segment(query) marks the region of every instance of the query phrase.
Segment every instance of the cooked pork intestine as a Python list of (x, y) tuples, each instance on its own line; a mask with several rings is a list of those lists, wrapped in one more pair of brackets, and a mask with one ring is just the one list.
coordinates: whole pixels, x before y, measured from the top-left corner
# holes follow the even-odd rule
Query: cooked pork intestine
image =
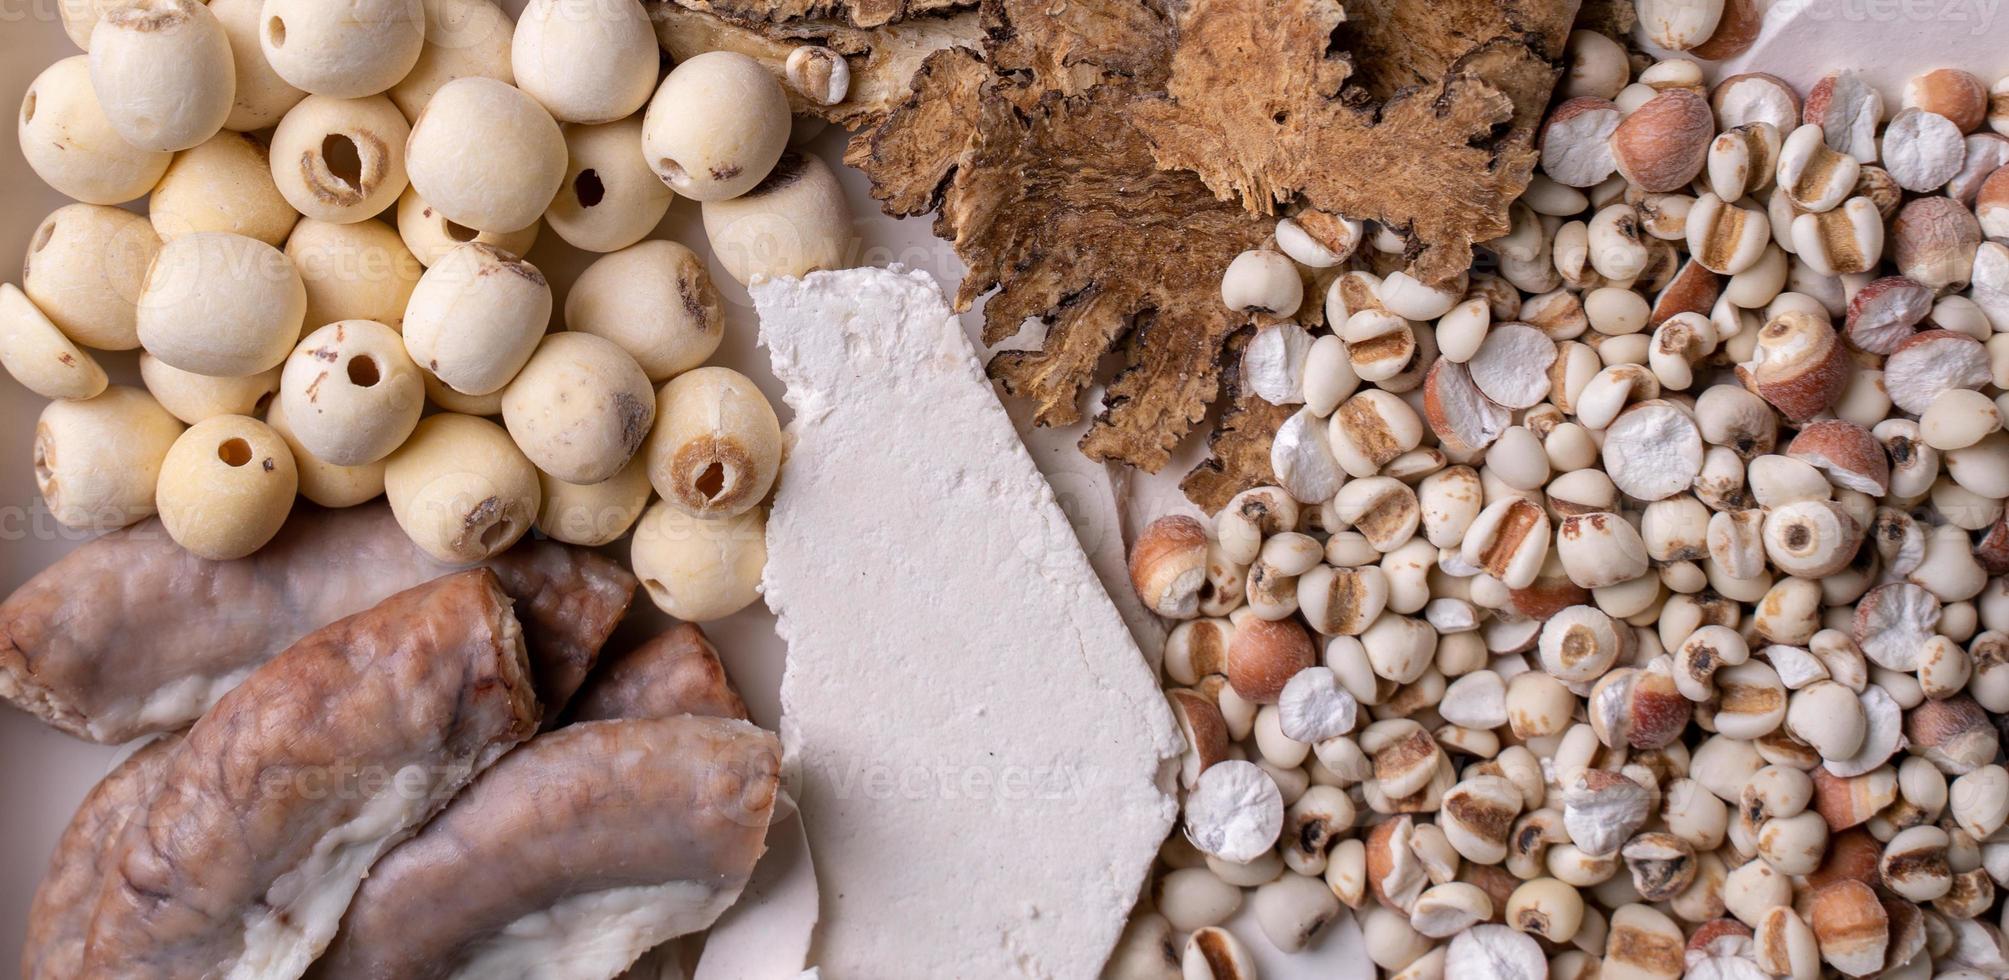
[(329, 980), (419, 980), (521, 976), (526, 964), (537, 964), (539, 977), (602, 980), (618, 975), (644, 953), (669, 939), (705, 928), (738, 897), (759, 857), (778, 793), (780, 750), (777, 738), (743, 721), (687, 715), (674, 718), (582, 722), (539, 736), (488, 771), (420, 833), (375, 864), (344, 921), (341, 933), (311, 975)]
[(633, 649), (606, 658), (587, 679), (574, 700), (570, 719), (575, 722), (623, 718), (656, 718), (690, 714), (746, 720), (748, 710), (724, 670), (717, 651), (697, 624), (680, 624)]
[(145, 806), (180, 735), (167, 735), (145, 744), (121, 761), (86, 796), (59, 840), (30, 907), (21, 966), (23, 980), (71, 980), (82, 976), (82, 959), (95, 898), (101, 886), (109, 843), (119, 837), (133, 812)]
[[(384, 506), (331, 511), (302, 508), (267, 547), (247, 559), (215, 563), (190, 556), (152, 520), (87, 543), (28, 582), (0, 605), (0, 696), (69, 733), (107, 743), (185, 727), (259, 664), (319, 627), (450, 571), (414, 547)], [(487, 563), (517, 605), (542, 698), (547, 705), (562, 705), (578, 687), (631, 600), (635, 579), (615, 561), (554, 542), (525, 543)]]
[(300, 976), (332, 937), (355, 890), (374, 861), (438, 812), (476, 774), (535, 731), (540, 717), (520, 628), (493, 573), (479, 569), (449, 575), (392, 597), (376, 607), (318, 630), (257, 669), (202, 717), (166, 761), (151, 801), (131, 817), (108, 856), (84, 952), (83, 972), (88, 976), (288, 979)]

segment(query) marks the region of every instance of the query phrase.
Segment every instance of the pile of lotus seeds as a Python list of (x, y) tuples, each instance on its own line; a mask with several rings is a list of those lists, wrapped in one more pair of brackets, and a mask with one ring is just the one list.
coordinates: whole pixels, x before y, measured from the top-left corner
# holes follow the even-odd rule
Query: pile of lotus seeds
[[(836, 177), (821, 160), (789, 149), (793, 130), (785, 81), (744, 55), (713, 51), (664, 70), (651, 19), (640, 0), (532, 0), (519, 22), (486, 0), (379, 0), (77, 0), (60, 5), (69, 36), (88, 52), (49, 66), (24, 93), (18, 123), (20, 148), (37, 175), (76, 203), (53, 212), (33, 235), (20, 285), (0, 285), (0, 361), (20, 383), (51, 400), (37, 423), (33, 465), (44, 503), (62, 526), (98, 532), (153, 517), (189, 552), (220, 561), (252, 555), (293, 515), (297, 497), (334, 509), (384, 497), (413, 542), (441, 562), (459, 566), (492, 557), (530, 532), (593, 547), (633, 534), (632, 563), (653, 600), (680, 620), (715, 620), (754, 602), (765, 556), (763, 507), (780, 461), (776, 413), (748, 377), (706, 365), (726, 329), (721, 301), (698, 254), (674, 241), (648, 240), (678, 194), (699, 202), (712, 257), (737, 281), (842, 266), (852, 232)], [(558, 304), (550, 280), (525, 257), (544, 227), (595, 259)], [(91, 352), (137, 350), (142, 387), (114, 385)], [(843, 78), (817, 74), (815, 97), (841, 100)], [(117, 207), (147, 197), (145, 215)]]
[[(1282, 220), (1273, 248), (1244, 254), (1224, 274), (1224, 304), (1285, 319), (1258, 331), (1243, 360), (1247, 390), (1297, 410), (1276, 434), (1273, 485), (1245, 491), (1213, 517), (1163, 516), (1135, 541), (1129, 570), (1145, 605), (1173, 623), (1161, 675), (1188, 745), (1180, 775), (1183, 816), (1106, 976), (1200, 980), (1255, 977), (1254, 943), (1293, 953), (1324, 942), (1350, 914), (1382, 975), (1402, 980), (1875, 977), (1968, 980), (2009, 976), (1999, 887), (2009, 886), (2009, 782), (1998, 724), (2009, 708), (2009, 573), (2009, 89), (1951, 68), (1919, 76), (1896, 106), (1846, 70), (1803, 92), (1767, 74), (1706, 80), (1702, 65), (1682, 57), (1639, 65), (1611, 38), (1581, 31), (1541, 141), (1542, 170), (1469, 276), (1433, 286), (1403, 273), (1400, 238), (1333, 214)], [(1702, 0), (1641, 0), (1644, 8), (1709, 8)]]

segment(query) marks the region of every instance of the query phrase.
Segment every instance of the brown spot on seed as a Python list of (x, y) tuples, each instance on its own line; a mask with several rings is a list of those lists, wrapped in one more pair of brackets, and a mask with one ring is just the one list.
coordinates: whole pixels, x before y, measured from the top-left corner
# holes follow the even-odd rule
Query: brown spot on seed
[(1574, 666), (1596, 655), (1597, 651), (1597, 643), (1592, 631), (1581, 626), (1572, 626), (1567, 628), (1562, 639), (1559, 652), (1562, 663), (1566, 666)]
[(1347, 344), (1347, 349), (1351, 359), (1357, 363), (1368, 364), (1407, 360), (1415, 350), (1414, 342), (1406, 330), (1393, 330), (1378, 336)]
[(1364, 399), (1350, 399), (1337, 410), (1342, 426), (1362, 451), (1377, 467), (1400, 455), (1402, 448), (1391, 436), (1384, 421), (1371, 401)]
[[(786, 151), (773, 169), (752, 191), (748, 192), (747, 197), (756, 197), (780, 192), (800, 181), (809, 169), (807, 158), (793, 151)], [(719, 176), (715, 170), (713, 175), (722, 181), (739, 174), (739, 168), (734, 167), (730, 176)]]
[(623, 391), (613, 394), (614, 411), (621, 424), (621, 436), (624, 453), (631, 455), (637, 450), (647, 435), (653, 421), (653, 403), (645, 401), (628, 392)]
[(1763, 686), (1730, 684), (1720, 687), (1718, 713), (1761, 715), (1776, 711), (1784, 707), (1784, 696), (1779, 690)]
[(481, 269), (477, 276), (485, 276), (499, 274), (509, 274), (517, 276), (540, 287), (548, 286), (546, 278), (537, 268), (526, 261), (505, 251), (485, 243), (471, 243), (472, 247), (479, 249), (492, 260), (492, 264)]
[(1517, 814), (1510, 809), (1475, 798), (1471, 794), (1459, 793), (1449, 795), (1444, 801), (1444, 811), (1463, 825), (1489, 840), (1505, 841)]
[(191, 15), (182, 7), (171, 4), (124, 4), (105, 11), (103, 19), (118, 27), (140, 33), (157, 33), (185, 24), (191, 19)]
[(739, 480), (721, 488), (717, 496), (707, 497), (698, 487), (706, 473), (716, 467), (735, 472), (748, 472), (755, 466), (752, 456), (745, 446), (734, 440), (705, 435), (693, 439), (678, 448), (671, 461), (672, 482), (679, 502), (697, 514), (731, 511), (746, 502), (751, 490), (751, 481)]
[(1480, 558), (1479, 565), (1494, 576), (1503, 576), (1522, 542), (1526, 539), (1541, 516), (1539, 508), (1523, 498), (1510, 506), (1493, 539)]
[[(1233, 953), (1224, 934), (1217, 930), (1202, 930), (1192, 935), (1192, 941), (1207, 963), (1210, 975), (1231, 978), (1237, 976)], [(1171, 953), (1168, 947), (1168, 960), (1177, 961), (1178, 956)]]
[(1890, 855), (1884, 858), (1883, 875), (1887, 881), (1897, 881), (1914, 876), (1930, 876), (1950, 874), (1945, 848), (1921, 848)]
[(1609, 936), (1608, 960), (1633, 966), (1648, 975), (1681, 976), (1685, 970), (1682, 943), (1678, 940), (1641, 930), (1628, 928), (1614, 931)]

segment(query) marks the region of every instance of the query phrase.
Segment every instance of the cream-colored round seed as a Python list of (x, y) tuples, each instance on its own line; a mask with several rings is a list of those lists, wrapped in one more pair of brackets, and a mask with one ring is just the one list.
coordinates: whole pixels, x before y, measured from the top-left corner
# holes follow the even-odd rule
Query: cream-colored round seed
[(337, 466), (359, 466), (381, 460), (402, 445), (417, 425), (425, 400), (420, 372), (407, 355), (400, 336), (385, 324), (364, 320), (344, 320), (313, 330), (292, 352), (284, 365), (279, 396), (294, 436), (314, 457)]
[(227, 130), (196, 146), (178, 154), (149, 197), (149, 218), (157, 234), (165, 241), (189, 233), (211, 231), (230, 232), (259, 240), (276, 247), (285, 242), (299, 216), (274, 183), (264, 146), (255, 137)]
[(615, 477), (637, 452), (655, 421), (656, 399), (648, 379), (630, 355), (613, 343), (597, 336), (569, 331), (548, 335), (505, 392), (502, 402), (503, 418), (512, 438), (541, 471), (571, 483), (593, 484)]
[(1515, 734), (1525, 739), (1562, 732), (1568, 726), (1578, 701), (1562, 682), (1544, 673), (1532, 671), (1515, 675), (1509, 682), (1506, 699), (1510, 727)]
[(113, 126), (92, 89), (88, 56), (78, 55), (59, 61), (43, 71), (28, 87), (21, 104), (17, 127), (18, 145), (31, 168), (46, 184), (68, 197), (89, 204), (116, 205), (147, 195), (172, 161), (171, 153), (136, 148), (124, 140)]
[(490, 246), (473, 243), (459, 247), (428, 269), (415, 288), (407, 308), (403, 330), (406, 347), (413, 361), (459, 392), (480, 395), (498, 391), (507, 385), (527, 362), (545, 333), (553, 306), (550, 287), (542, 273), (528, 262)]
[(417, 119), (440, 87), (457, 78), (479, 76), (514, 84), (511, 50), (515, 24), (504, 9), (490, 0), (424, 0), (425, 40), (417, 63), (387, 94), (408, 119)]
[(1646, 327), (1651, 315), (1650, 305), (1643, 296), (1629, 288), (1605, 287), (1590, 291), (1582, 300), (1584, 311), (1593, 329), (1604, 335), (1615, 336), (1636, 334)]
[(458, 414), (439, 414), (424, 419), (401, 448), (386, 460), (385, 487), (394, 517), (414, 543), (434, 558), (450, 564), (473, 564), (509, 548), (532, 527), (541, 502), (536, 470), (502, 427), (486, 420)]
[(1537, 490), (1547, 483), (1550, 476), (1549, 461), (1540, 441), (1526, 426), (1510, 426), (1504, 430), (1486, 456), (1487, 471), (1514, 489), (1528, 491)]
[(698, 201), (722, 200), (744, 194), (765, 179), (781, 156), (791, 134), (787, 98), (776, 75), (748, 56), (728, 51), (708, 51), (684, 61), (673, 69), (650, 100), (644, 124), (644, 153), (657, 175), (677, 193)]
[(765, 395), (744, 375), (723, 367), (703, 367), (678, 376), (658, 391), (657, 426), (646, 443), (651, 482), (667, 504), (697, 517), (724, 517), (744, 513), (765, 499), (778, 469), (781, 447), (779, 421)]
[[(1236, 256), (1223, 273), (1220, 289), (1222, 303), (1235, 312), (1262, 312), (1281, 317), (1293, 317), (1303, 302), (1303, 281), (1291, 260), (1280, 252), (1264, 249), (1252, 249)], [(1389, 315), (1375, 311), (1379, 316)]]
[(394, 229), (376, 219), (340, 225), (306, 217), (300, 221), (286, 242), (285, 251), (300, 272), (307, 295), (306, 325), (309, 330), (344, 320), (371, 320), (401, 331), (409, 301), (425, 271)]
[(186, 371), (173, 367), (142, 351), (139, 360), (140, 374), (147, 388), (163, 407), (182, 421), (191, 425), (218, 415), (243, 415), (257, 417), (263, 414), (279, 391), (281, 368), (275, 367), (262, 373), (239, 377), (215, 377)]
[(1919, 425), (1921, 436), (1927, 445), (1942, 451), (1962, 450), (1974, 445), (1990, 434), (2000, 429), (2002, 420), (1992, 399), (1978, 390), (1953, 388), (1938, 395), (1920, 418)]
[(639, 0), (530, 0), (519, 16), (513, 38), (511, 62), (516, 85), (540, 103), (560, 122), (585, 124), (607, 123), (634, 114), (648, 102), (655, 87), (660, 54), (650, 17)]
[(42, 397), (53, 399), (90, 399), (104, 391), (108, 383), (106, 374), (91, 355), (79, 348), (13, 284), (0, 284), (0, 362), (15, 380)]
[(1372, 962), (1390, 972), (1402, 970), (1429, 953), (1435, 944), (1412, 928), (1406, 914), (1371, 900), (1361, 912), (1361, 928), (1366, 952)]
[(422, 376), (429, 402), (450, 412), (481, 417), (499, 417), (501, 413), (501, 399), (507, 388), (483, 395), (470, 395), (459, 392), (446, 385), (429, 372), (421, 370)]
[(667, 212), (674, 195), (651, 171), (641, 153), (641, 118), (636, 116), (602, 125), (572, 125), (564, 130), (569, 162), (563, 184), (545, 215), (545, 222), (571, 245), (591, 252), (612, 252), (638, 243), (652, 231)]
[(1522, 883), (1511, 893), (1504, 910), (1506, 924), (1519, 931), (1533, 934), (1557, 943), (1568, 943), (1584, 924), (1585, 903), (1578, 889), (1555, 878), (1541, 877)]
[(142, 389), (113, 385), (95, 398), (81, 401), (55, 401), (45, 407), (37, 423), (33, 448), (33, 466), (37, 487), (55, 520), (71, 528), (109, 530), (128, 525), (155, 514), (155, 488), (163, 461), (184, 427)]
[(555, 198), (565, 178), (567, 163), (566, 144), (560, 128), (540, 104), (511, 85), (481, 76), (453, 80), (439, 89), (411, 131), (406, 161), (412, 187), (434, 208), (454, 222), (477, 230), (501, 233), (526, 228), (538, 220)]
[(288, 83), (312, 94), (340, 98), (358, 98), (384, 92), (406, 76), (419, 59), (427, 26), (418, 0), (347, 0), (341, 4), (320, 0), (265, 0), (262, 13), (261, 48), (268, 63)]
[(88, 51), (91, 34), (99, 17), (96, 0), (58, 0), (57, 11), (66, 33), (78, 48)]
[(1420, 933), (1431, 938), (1447, 938), (1490, 919), (1493, 913), (1493, 902), (1486, 892), (1474, 884), (1452, 881), (1427, 888), (1416, 900), (1411, 913), (1411, 925)]
[(765, 180), (737, 197), (703, 201), (701, 213), (713, 256), (737, 282), (748, 284), (767, 277), (807, 275), (810, 271), (843, 269), (854, 240), (851, 214), (835, 175), (822, 159), (790, 150), (782, 154)]
[(1153, 885), (1156, 906), (1178, 931), (1185, 932), (1218, 925), (1228, 919), (1243, 904), (1242, 890), (1224, 881), (1205, 866), (1173, 870), (1161, 876)]
[(111, 126), (126, 142), (141, 149), (173, 152), (197, 146), (219, 132), (232, 112), (235, 81), (233, 53), (218, 18), (200, 0), (126, 0), (106, 7), (93, 32), (89, 55), (92, 86)]
[(626, 534), (643, 512), (652, 494), (645, 459), (638, 454), (618, 475), (596, 484), (570, 484), (540, 471), (542, 502), (536, 525), (540, 532), (559, 541), (587, 547), (597, 547), (609, 544)]
[(142, 346), (156, 358), (183, 370), (216, 376), (235, 377), (261, 373), (283, 362), (300, 335), (306, 308), (305, 286), (291, 262), (280, 251), (256, 240), (226, 233), (207, 232), (184, 236), (164, 245), (147, 276), (145, 291), (139, 301), (138, 336)]
[(223, 415), (203, 421), (183, 432), (162, 462), (156, 495), (162, 522), (170, 537), (190, 553), (216, 562), (249, 556), (270, 540), (285, 523), (298, 491), (298, 471), (286, 442), (264, 422), (244, 416)]
[[(523, 229), (500, 233), (483, 232), (454, 222), (429, 205), (412, 189), (408, 188), (399, 200), (396, 218), (398, 231), (406, 246), (423, 266), (431, 267), (464, 243), (488, 245), (513, 255), (527, 255), (537, 240), (543, 222), (535, 222)], [(489, 0), (468, 0), (485, 4)]]
[(848, 95), (851, 75), (849, 66), (843, 56), (828, 48), (818, 45), (800, 45), (789, 53), (785, 62), (783, 75), (789, 87), (811, 103), (821, 106), (834, 105), (843, 101)]
[(2009, 822), (2009, 771), (1999, 764), (1984, 765), (1954, 779), (1949, 788), (1950, 811), (1958, 827), (1976, 840), (1985, 839), (1999, 831)]
[(1786, 723), (1789, 732), (1815, 749), (1826, 759), (1843, 760), (1852, 757), (1861, 747), (1866, 734), (1866, 717), (1854, 691), (1832, 681), (1818, 681), (1791, 694)]
[(1829, 829), (1826, 821), (1819, 812), (1807, 811), (1788, 817), (1777, 817), (1766, 821), (1758, 830), (1756, 842), (1759, 855), (1785, 876), (1807, 875), (1817, 868), (1827, 849)]
[(757, 506), (734, 516), (711, 521), (693, 517), (664, 501), (657, 501), (637, 524), (632, 542), (631, 561), (645, 591), (660, 609), (678, 619), (701, 623), (723, 618), (744, 609), (758, 598), (761, 575), (766, 561), (766, 510)]
[(43, 221), (31, 238), (24, 263), (22, 290), (73, 342), (99, 350), (124, 350), (137, 347), (137, 306), (149, 267), (161, 249), (160, 239), (145, 218), (117, 208), (76, 203), (56, 210)]
[(275, 398), (266, 413), (266, 421), (286, 442), (293, 455), (298, 473), (300, 494), (314, 503), (327, 508), (346, 508), (370, 501), (384, 493), (386, 463), (381, 460), (360, 466), (348, 467), (338, 466), (316, 458), (293, 436), (281, 403)]
[(1910, 827), (1899, 832), (1888, 841), (1878, 864), (1882, 884), (1904, 900), (1917, 903), (1929, 902), (1945, 896), (1953, 885), (1953, 874), (1946, 864), (1950, 839), (1946, 830), (1928, 824)]
[(340, 223), (364, 221), (388, 209), (404, 191), (408, 182), (406, 145), (412, 130), (394, 104), (381, 95), (349, 100), (314, 94), (289, 110), (273, 133), (269, 155), (274, 184), (296, 211), (311, 218)]
[(634, 357), (653, 383), (660, 383), (704, 363), (719, 348), (725, 323), (721, 300), (700, 258), (681, 243), (652, 239), (603, 256), (581, 273), (567, 296), (564, 312), (567, 329), (595, 335), (616, 343)]
[(234, 69), (234, 87), (232, 108), (224, 128), (238, 132), (250, 132), (274, 126), (306, 93), (286, 82), (266, 60), (261, 45), (263, 0), (209, 0), (207, 5), (222, 27), (230, 47)]

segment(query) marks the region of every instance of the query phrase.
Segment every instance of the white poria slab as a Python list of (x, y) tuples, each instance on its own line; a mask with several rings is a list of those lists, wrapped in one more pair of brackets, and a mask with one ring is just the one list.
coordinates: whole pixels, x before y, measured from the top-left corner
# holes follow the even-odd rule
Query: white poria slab
[(769, 522), (765, 593), (789, 649), (782, 685), (782, 731), (823, 893), (813, 963), (840, 977), (1093, 977), (1115, 943), (1177, 810), (1172, 787), (1182, 742), (1153, 676), (992, 389), (968, 339), (934, 283), (922, 273), (864, 269), (769, 281), (751, 290), (776, 375), (786, 384), (793, 439)]

